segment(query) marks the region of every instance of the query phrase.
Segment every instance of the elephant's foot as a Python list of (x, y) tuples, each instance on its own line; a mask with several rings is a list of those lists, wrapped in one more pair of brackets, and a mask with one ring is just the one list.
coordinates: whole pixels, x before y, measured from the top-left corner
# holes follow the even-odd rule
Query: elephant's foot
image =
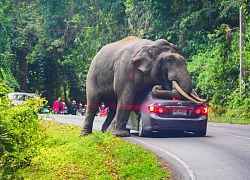
[(115, 136), (120, 137), (130, 137), (131, 136), (130, 131), (129, 129), (121, 130), (116, 130), (108, 128), (108, 131), (114, 134)]
[(80, 137), (85, 136), (86, 136), (92, 133), (91, 131), (87, 131), (83, 129), (80, 134)]
[(131, 136), (130, 131), (131, 130), (127, 129), (125, 130), (120, 130), (115, 132), (115, 135), (119, 137), (130, 137)]
[(104, 126), (102, 126), (101, 131), (102, 132), (106, 132), (108, 127)]

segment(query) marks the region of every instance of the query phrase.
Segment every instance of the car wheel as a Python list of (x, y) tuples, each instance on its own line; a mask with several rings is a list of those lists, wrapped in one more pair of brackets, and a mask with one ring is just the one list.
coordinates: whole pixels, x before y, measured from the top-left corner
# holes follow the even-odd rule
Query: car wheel
[(206, 130), (198, 130), (200, 131), (196, 131), (194, 132), (196, 137), (201, 137), (206, 135)]
[(143, 120), (141, 115), (139, 116), (138, 127), (138, 134), (141, 138), (142, 137), (146, 136), (146, 133), (144, 129)]

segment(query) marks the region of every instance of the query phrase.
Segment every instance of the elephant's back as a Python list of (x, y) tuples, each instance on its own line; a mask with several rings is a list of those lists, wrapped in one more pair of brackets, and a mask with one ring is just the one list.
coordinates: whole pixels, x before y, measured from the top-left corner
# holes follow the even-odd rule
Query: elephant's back
[[(98, 68), (105, 68), (109, 70), (112, 70), (117, 62), (118, 61), (128, 61), (128, 63), (131, 63), (131, 60), (134, 55), (145, 45), (152, 43), (152, 41), (144, 39), (139, 38), (135, 36), (130, 36), (128, 37), (116, 42), (108, 44), (101, 48), (99, 52), (96, 54), (91, 63), (90, 69), (96, 70)], [(95, 72), (99, 74), (101, 72)]]
[(135, 36), (130, 36), (128, 37), (127, 37), (121, 40), (117, 41), (113, 43), (110, 44), (124, 45), (129, 44), (133, 42), (137, 42), (143, 39), (140, 38)]
[(137, 37), (133, 36), (131, 36), (116, 42), (105, 45), (96, 55), (93, 59), (90, 66), (87, 77), (87, 88), (93, 87), (97, 87), (99, 86), (103, 88), (102, 93), (106, 87), (108, 92), (109, 91), (113, 89), (112, 85), (114, 82), (115, 77), (114, 76), (115, 72), (120, 71), (124, 71), (124, 72), (134, 67), (131, 61), (134, 55), (145, 45), (149, 45), (152, 41), (144, 39), (141, 39)]

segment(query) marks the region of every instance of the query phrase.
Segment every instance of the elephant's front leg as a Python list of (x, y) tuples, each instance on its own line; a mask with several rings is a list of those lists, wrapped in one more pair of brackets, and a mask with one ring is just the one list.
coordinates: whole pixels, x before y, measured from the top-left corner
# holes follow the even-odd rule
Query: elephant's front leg
[(87, 107), (87, 110), (84, 122), (82, 131), (81, 132), (80, 136), (85, 136), (92, 133), (93, 126), (93, 122), (97, 111), (98, 107), (93, 108)]
[(124, 94), (120, 98), (118, 102), (117, 107), (116, 114), (113, 120), (107, 130), (113, 133), (117, 136), (124, 137), (130, 136), (130, 134), (129, 130), (126, 129), (126, 125), (129, 118), (130, 113), (133, 106), (132, 104), (134, 96), (131, 94), (126, 94), (132, 91), (123, 91)]

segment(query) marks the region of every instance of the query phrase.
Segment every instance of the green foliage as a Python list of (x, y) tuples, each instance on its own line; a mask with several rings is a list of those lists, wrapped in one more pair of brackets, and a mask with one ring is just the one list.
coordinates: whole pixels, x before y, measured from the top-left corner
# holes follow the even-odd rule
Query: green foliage
[(244, 80), (241, 84), (243, 88), (240, 101), (237, 101), (237, 107), (245, 107), (245, 99), (249, 98), (250, 41), (249, 30), (250, 6), (247, 0), (240, 1), (234, 0), (230, 1), (224, 0), (220, 1), (180, 0), (119, 0), (115, 1), (109, 0), (84, 1), (76, 0), (67, 1), (51, 0), (40, 0), (34, 1), (24, 0), (18, 1), (12, 0), (0, 1), (0, 53), (1, 79), (16, 90), (32, 92), (39, 91), (47, 99), (51, 105), (58, 96), (62, 96), (63, 100), (67, 103), (74, 99), (82, 103), (86, 102), (85, 90), (86, 75), (91, 61), (100, 48), (107, 44), (121, 39), (129, 35), (133, 35), (154, 40), (164, 38), (177, 45), (179, 53), (183, 55), (188, 62), (195, 88), (201, 96), (210, 99), (209, 104), (215, 108), (229, 108), (234, 107), (233, 93), (237, 93), (240, 86), (239, 79), (239, 9), (242, 4), (246, 22), (245, 26), (244, 73)]
[(47, 138), (45, 142), (45, 146), (41, 149), (41, 154), (33, 158), (30, 166), (19, 171), (18, 176), (19, 179), (25, 178), (28, 179), (88, 179), (90, 180), (103, 179), (169, 179), (168, 173), (162, 169), (155, 156), (150, 152), (143, 149), (139, 145), (134, 145), (110, 134), (97, 132), (85, 137), (79, 138), (80, 127), (69, 125), (65, 125), (52, 122), (43, 122), (42, 125), (47, 134)]
[[(232, 29), (226, 24), (222, 24), (220, 28), (216, 29), (214, 34), (210, 34), (210, 41), (206, 44), (210, 44), (207, 49), (202, 51), (198, 54), (192, 57), (192, 61), (189, 65), (189, 68), (196, 86), (197, 91), (201, 93), (205, 97), (210, 100), (209, 104), (212, 109), (217, 113), (219, 108), (223, 110), (227, 109), (225, 116), (232, 119), (234, 122), (238, 122), (233, 120), (235, 116), (236, 117), (243, 122), (249, 118), (249, 96), (250, 88), (249, 84), (250, 64), (249, 57), (250, 57), (248, 52), (249, 48), (248, 34), (246, 31), (245, 42), (245, 48), (243, 52), (243, 62), (244, 60), (243, 69), (243, 82), (239, 82), (239, 76), (240, 70), (239, 59), (240, 55), (238, 50), (239, 48), (239, 32), (238, 28)], [(249, 24), (248, 22), (246, 28), (249, 32)], [(241, 91), (239, 90), (241, 85)]]
[(239, 60), (238, 59), (237, 54), (233, 54), (233, 52), (237, 52), (236, 47), (237, 41), (235, 40), (229, 45), (226, 40), (224, 31), (223, 27), (216, 32), (215, 36), (217, 36), (216, 39), (217, 40), (211, 39), (210, 44), (211, 42), (211, 47), (200, 53), (192, 57), (192, 63), (189, 63), (190, 67), (190, 71), (193, 75), (194, 80), (196, 83), (197, 90), (199, 88), (198, 93), (200, 89), (202, 95), (211, 100), (210, 103), (214, 108), (223, 107), (227, 101), (229, 96), (234, 90), (238, 85), (238, 77), (239, 71), (238, 64)]
[(7, 85), (13, 88), (17, 88), (18, 86), (18, 84), (11, 71), (11, 54), (10, 54), (7, 52), (6, 52), (2, 54), (0, 52), (0, 82), (5, 82), (3, 83), (9, 84)]
[(37, 155), (40, 146), (42, 142), (42, 131), (40, 127), (40, 123), (38, 120), (38, 110), (40, 106), (41, 101), (34, 100), (30, 100), (25, 104), (17, 106), (12, 105), (10, 101), (7, 96), (7, 94), (9, 91), (6, 86), (0, 86), (0, 179), (11, 179), (15, 176), (15, 172), (19, 169), (29, 165), (31, 158)]
[(237, 109), (221, 110), (219, 112), (215, 110), (216, 111), (211, 111), (209, 117), (209, 122), (226, 123), (235, 124), (239, 124), (250, 125), (250, 114), (249, 110), (237, 108)]

